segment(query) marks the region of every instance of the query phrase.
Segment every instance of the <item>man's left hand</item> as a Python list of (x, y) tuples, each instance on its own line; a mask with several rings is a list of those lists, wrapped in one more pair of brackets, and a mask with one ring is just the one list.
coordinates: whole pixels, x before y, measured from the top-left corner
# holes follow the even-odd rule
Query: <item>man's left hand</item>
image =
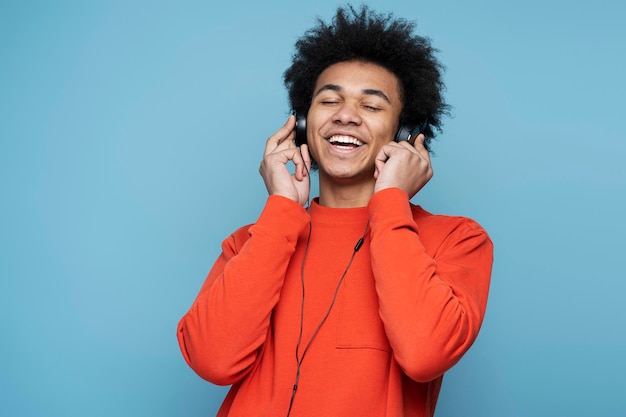
[(428, 150), (423, 145), (425, 137), (422, 133), (415, 138), (413, 145), (407, 141), (399, 142), (391, 142), (384, 146), (379, 152), (375, 161), (375, 171), (374, 176), (376, 180), (374, 192), (389, 188), (396, 187), (405, 191), (409, 196), (409, 198), (413, 197), (433, 176), (433, 171)]

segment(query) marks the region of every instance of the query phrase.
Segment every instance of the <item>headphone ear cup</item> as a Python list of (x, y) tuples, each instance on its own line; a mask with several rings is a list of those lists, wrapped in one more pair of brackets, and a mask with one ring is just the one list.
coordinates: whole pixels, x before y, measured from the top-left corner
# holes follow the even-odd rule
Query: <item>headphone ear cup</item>
[(409, 141), (415, 136), (425, 132), (428, 122), (428, 118), (422, 123), (404, 123), (400, 124), (399, 128), (394, 139), (397, 142), (405, 141)]
[[(394, 139), (395, 142), (408, 141), (409, 141), (414, 134), (416, 134), (412, 132), (415, 130), (415, 126), (408, 125), (403, 123), (399, 127)], [(415, 132), (418, 133), (420, 132)]]
[(296, 136), (295, 140), (297, 147), (307, 143), (306, 122), (306, 115), (302, 115), (296, 114), (296, 124), (295, 128)]

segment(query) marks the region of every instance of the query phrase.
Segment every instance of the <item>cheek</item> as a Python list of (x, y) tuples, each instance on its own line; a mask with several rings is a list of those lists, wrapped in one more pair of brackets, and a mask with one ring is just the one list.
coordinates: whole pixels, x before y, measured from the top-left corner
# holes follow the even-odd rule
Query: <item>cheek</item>
[(309, 150), (310, 154), (314, 157), (316, 157), (319, 155), (318, 150), (321, 143), (324, 139), (319, 136), (320, 127), (322, 126), (319, 115), (314, 112), (310, 112), (307, 117), (307, 123), (306, 127)]
[(317, 161), (319, 160), (318, 155), (317, 148), (314, 143), (312, 146), (311, 143), (308, 143), (308, 149), (310, 157), (314, 160)]
[(396, 134), (397, 128), (397, 124), (393, 123), (381, 123), (376, 130), (377, 145), (380, 147), (394, 140)]
[(308, 151), (311, 158), (317, 161), (319, 153), (318, 152), (318, 140), (315, 136), (313, 130), (309, 127), (311, 126), (307, 126), (307, 139)]

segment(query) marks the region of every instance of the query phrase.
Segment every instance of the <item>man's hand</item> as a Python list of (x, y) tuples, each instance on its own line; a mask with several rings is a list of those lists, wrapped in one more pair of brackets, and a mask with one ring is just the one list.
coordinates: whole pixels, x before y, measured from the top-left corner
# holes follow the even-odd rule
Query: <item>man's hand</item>
[[(304, 205), (308, 201), (310, 189), (310, 175), (311, 161), (307, 145), (302, 145), (299, 150), (294, 144), (295, 132), (295, 116), (291, 115), (285, 124), (267, 140), (263, 159), (260, 165), (259, 171), (270, 195), (281, 195)], [(287, 165), (290, 161), (295, 165), (295, 174), (290, 174)]]
[(397, 187), (403, 190), (412, 198), (433, 176), (433, 171), (429, 153), (425, 148), (423, 144), (425, 138), (423, 134), (418, 135), (413, 144), (405, 141), (401, 142), (391, 142), (383, 147), (378, 154), (375, 161), (375, 171), (374, 176), (376, 180), (374, 192), (388, 188)]

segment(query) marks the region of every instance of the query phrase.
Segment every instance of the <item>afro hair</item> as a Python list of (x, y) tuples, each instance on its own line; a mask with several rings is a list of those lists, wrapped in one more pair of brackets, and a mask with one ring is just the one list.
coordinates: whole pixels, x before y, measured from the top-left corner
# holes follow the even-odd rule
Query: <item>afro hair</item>
[(441, 77), (444, 68), (435, 57), (437, 50), (431, 46), (430, 40), (425, 37), (414, 35), (415, 23), (387, 14), (376, 13), (363, 4), (358, 10), (349, 4), (347, 7), (339, 7), (330, 25), (318, 18), (316, 26), (306, 32), (296, 43), (291, 65), (284, 73), (284, 82), (288, 91), (290, 106), (297, 114), (306, 114), (310, 106), (314, 87), (320, 74), (328, 67), (339, 62), (356, 61), (369, 62), (382, 66), (394, 74), (400, 82), (403, 107), (400, 118), (400, 123), (425, 124), (425, 145), (428, 150), (430, 139), (435, 136), (435, 130), (441, 131), (442, 116), (449, 114), (449, 107), (442, 96), (445, 86)]

